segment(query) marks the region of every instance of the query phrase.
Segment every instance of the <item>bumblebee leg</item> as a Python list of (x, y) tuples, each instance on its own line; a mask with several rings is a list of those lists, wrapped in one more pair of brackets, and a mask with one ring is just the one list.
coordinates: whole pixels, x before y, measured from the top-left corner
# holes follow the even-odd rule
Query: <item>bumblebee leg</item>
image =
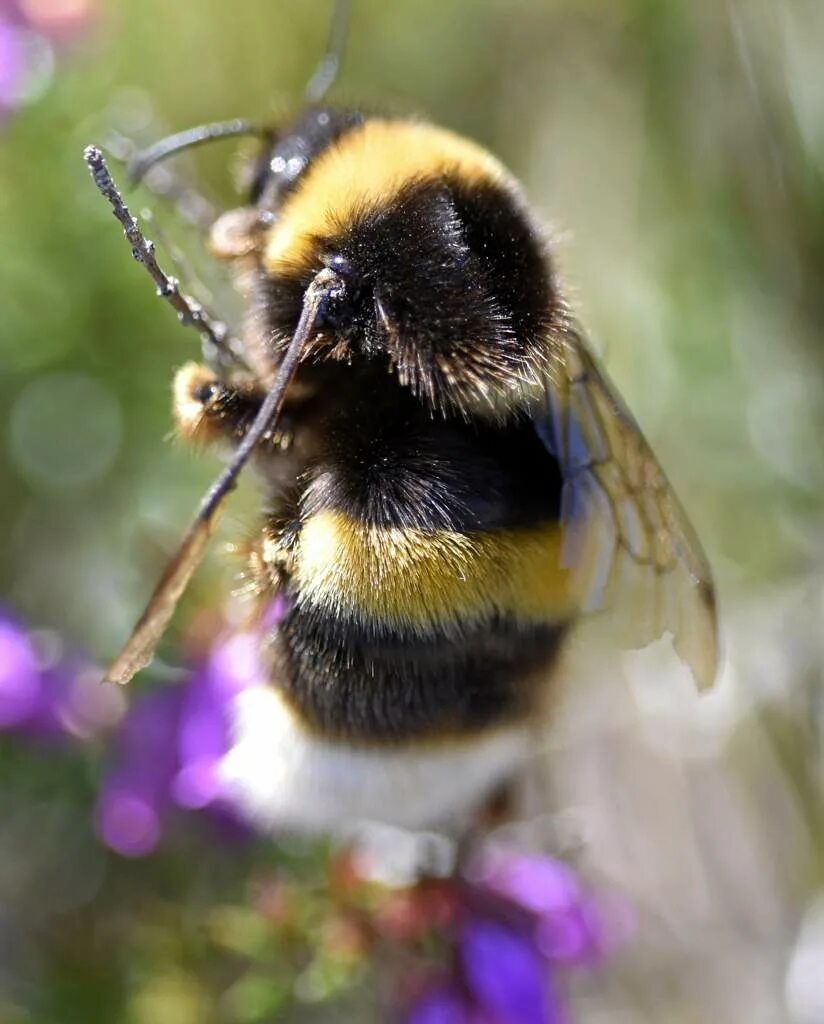
[[(220, 441), (236, 443), (242, 440), (260, 407), (264, 395), (251, 384), (234, 386), (220, 377), (208, 366), (191, 362), (178, 369), (173, 386), (173, 412), (179, 437), (195, 444), (207, 444)], [(286, 435), (282, 431), (270, 438), (275, 447), (281, 447)]]

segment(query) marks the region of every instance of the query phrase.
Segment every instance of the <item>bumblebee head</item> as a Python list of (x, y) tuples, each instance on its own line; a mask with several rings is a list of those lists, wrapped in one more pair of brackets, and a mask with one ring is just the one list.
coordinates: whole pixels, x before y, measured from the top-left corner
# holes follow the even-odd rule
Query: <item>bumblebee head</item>
[(339, 111), (323, 107), (311, 107), (302, 111), (293, 121), (278, 129), (269, 129), (261, 132), (263, 145), (247, 171), (249, 205), (274, 212), (297, 184), (301, 176), (319, 154), (355, 125), (363, 121), (363, 115), (355, 112)]
[[(343, 284), (334, 302), (328, 304), (304, 358), (381, 362), (434, 411), (500, 417), (518, 411), (546, 392), (548, 336), (563, 327), (565, 316), (541, 234), (529, 214), (516, 183), (498, 161), (480, 147), (452, 133), (415, 120), (372, 118), (345, 112), (309, 111), (294, 123), (316, 132), (301, 143), (296, 133), (274, 148), (267, 174), (288, 175), (279, 180), (269, 177), (262, 193), (270, 219), (254, 243), (258, 276), (257, 308), (275, 357), (289, 344), (307, 286), (321, 270), (332, 270)], [(321, 146), (317, 121), (334, 136)], [(292, 179), (286, 168), (294, 160)]]

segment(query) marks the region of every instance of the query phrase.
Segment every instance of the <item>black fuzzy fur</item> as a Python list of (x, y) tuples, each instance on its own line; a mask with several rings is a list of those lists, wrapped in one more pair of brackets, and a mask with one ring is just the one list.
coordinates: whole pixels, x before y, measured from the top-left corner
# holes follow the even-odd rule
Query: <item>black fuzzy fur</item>
[(505, 619), (465, 626), (458, 636), (443, 634), (424, 638), (396, 630), (377, 635), (355, 623), (292, 608), (275, 638), (275, 676), (282, 692), (315, 733), (359, 743), (387, 743), (443, 735), (467, 735), (527, 717), (534, 710), (568, 627), (562, 622), (530, 627)]
[(314, 346), (316, 356), (345, 353), (371, 357), (382, 355), (390, 361), (398, 378), (432, 410), (470, 415), (473, 407), (484, 406), (489, 389), (500, 392), (526, 376), (539, 374), (559, 302), (540, 236), (519, 201), (505, 185), (469, 183), (445, 176), (408, 182), (390, 201), (376, 209), (362, 210), (327, 236), (314, 238), (314, 257), (294, 273), (275, 276), (261, 271), (257, 285), (257, 306), (273, 348), (273, 359), (287, 345), (299, 316), (304, 291), (315, 274), (325, 266), (340, 268), (347, 285), (347, 298), (330, 316)]
[[(295, 432), (312, 431), (315, 455), (291, 495), (272, 493), (275, 512), (263, 530), (267, 539), (281, 542), (286, 560), (306, 518), (324, 511), (340, 512), (367, 527), (411, 529), (436, 536), (439, 530), (488, 533), (555, 523), (560, 511), (561, 482), (557, 465), (526, 421), (504, 425), (433, 416), (393, 377), (363, 362), (356, 367), (326, 366), (327, 409), (304, 424), (295, 420)], [(348, 616), (299, 607), (287, 570), (273, 584), (285, 586), (292, 610), (272, 640), (273, 678), (314, 732), (359, 742), (376, 743), (447, 733), (470, 733), (528, 714), (536, 696), (535, 679), (548, 677), (569, 624), (548, 608), (545, 623), (522, 623), (511, 617), (446, 623), (429, 629), (427, 638), (359, 613)]]
[(324, 510), (338, 511), (371, 527), (397, 527), (427, 531), (446, 530), (468, 533), (540, 525), (557, 519), (560, 511), (561, 481), (557, 467), (529, 421), (519, 419), (505, 426), (485, 421), (468, 422), (459, 417), (433, 417), (412, 394), (379, 366), (370, 365), (341, 369), (337, 404), (330, 406), (318, 425), (322, 435), (317, 457), (306, 477), (301, 513), (305, 516)]

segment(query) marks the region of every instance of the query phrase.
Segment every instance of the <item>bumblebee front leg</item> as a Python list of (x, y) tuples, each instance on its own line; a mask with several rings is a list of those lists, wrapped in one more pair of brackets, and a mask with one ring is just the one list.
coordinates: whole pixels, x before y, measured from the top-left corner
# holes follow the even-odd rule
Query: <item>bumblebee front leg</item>
[[(219, 376), (208, 366), (192, 362), (184, 365), (176, 374), (173, 387), (173, 413), (180, 438), (197, 445), (205, 445), (217, 442), (240, 443), (256, 416), (265, 395), (252, 383), (234, 385)], [(291, 430), (282, 417), (277, 430), (261, 439), (274, 450), (285, 450), (291, 444)]]

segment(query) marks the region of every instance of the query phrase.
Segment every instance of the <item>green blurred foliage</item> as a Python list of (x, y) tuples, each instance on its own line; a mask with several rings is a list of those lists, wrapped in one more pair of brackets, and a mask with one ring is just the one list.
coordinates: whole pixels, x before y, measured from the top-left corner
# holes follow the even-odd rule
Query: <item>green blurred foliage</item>
[[(349, 48), (334, 101), (420, 114), (482, 141), (513, 169), (551, 228), (557, 260), (613, 376), (657, 448), (701, 533), (717, 571), (725, 614), (748, 608), (771, 588), (793, 586), (810, 595), (801, 631), (787, 630), (799, 659), (797, 684), (785, 706), (762, 709), (788, 792), (800, 793), (812, 834), (820, 835), (819, 647), (824, 496), (824, 345), (824, 6), (816, 0), (421, 0), (415, 3), (354, 0)], [(54, 627), (98, 660), (109, 657), (125, 634), (217, 464), (167, 442), (172, 370), (198, 352), (195, 333), (181, 330), (137, 266), (81, 162), (82, 147), (118, 130), (145, 142), (193, 124), (237, 115), (277, 120), (295, 108), (323, 45), (329, 6), (323, 1), (109, 0), (87, 36), (62, 56), (49, 93), (2, 125), (0, 166), (0, 594), (32, 623)], [(319, 885), (321, 854), (215, 848), (197, 832), (166, 856), (131, 865), (103, 854), (87, 820), (93, 768), (14, 749), (0, 756), (0, 946), (10, 941), (2, 918), (14, 919), (14, 957), (0, 957), (0, 1020), (14, 1022), (126, 1021), (144, 1024), (272, 1020), (314, 961), (304, 943), (291, 956), (249, 901), (250, 878), (284, 859)], [(199, 240), (171, 209), (138, 192), (128, 197), (135, 210), (150, 204), (157, 222), (199, 269), (217, 312), (236, 310), (223, 273), (199, 256)], [(236, 203), (234, 144), (221, 143), (179, 163), (221, 207)], [(191, 589), (186, 609), (208, 604), (232, 581), (232, 567), (216, 550)], [(254, 485), (247, 480), (223, 523), (224, 536), (248, 529), (254, 514)], [(305, 982), (303, 995), (340, 989), (333, 957)], [(320, 915), (309, 888), (302, 913)], [(174, 652), (182, 628), (176, 625), (164, 650)]]

